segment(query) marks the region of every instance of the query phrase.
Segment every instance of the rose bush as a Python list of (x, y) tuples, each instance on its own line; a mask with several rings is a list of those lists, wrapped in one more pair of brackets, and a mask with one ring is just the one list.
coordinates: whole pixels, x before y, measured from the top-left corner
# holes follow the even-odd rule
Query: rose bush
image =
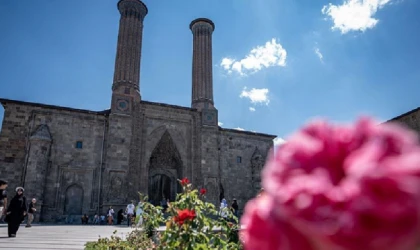
[[(180, 181), (183, 190), (182, 194), (178, 194), (176, 201), (169, 204), (168, 211), (171, 215), (168, 219), (169, 223), (169, 227), (162, 234), (159, 249), (233, 249), (241, 249), (241, 245), (238, 236), (237, 238), (238, 230), (237, 219), (230, 212), (227, 220), (223, 219), (218, 216), (218, 212), (213, 204), (204, 201), (205, 199), (206, 190), (202, 188), (200, 191), (193, 189), (187, 178), (185, 178)], [(230, 222), (229, 220), (236, 222), (234, 223)]]
[(311, 123), (290, 137), (269, 159), (262, 173), (262, 185), (265, 191), (263, 195), (249, 202), (246, 206), (242, 222), (246, 229), (243, 232), (245, 249), (308, 250), (315, 249), (336, 250), (413, 250), (419, 245), (420, 213), (420, 149), (416, 134), (396, 125), (390, 124), (378, 125), (370, 119), (362, 118), (353, 126), (334, 126), (322, 121)]
[(117, 231), (114, 231), (114, 233), (111, 237), (107, 238), (100, 238), (94, 242), (89, 242), (85, 244), (85, 250), (136, 250), (141, 249), (147, 250), (156, 249), (156, 244), (152, 239), (147, 237), (147, 234), (143, 231), (135, 229), (126, 236), (123, 235), (119, 236), (117, 235)]
[[(180, 182), (183, 192), (177, 195), (175, 202), (169, 202), (167, 212), (168, 216), (165, 221), (161, 207), (156, 207), (147, 202), (147, 197), (140, 194), (140, 200), (143, 200), (143, 215), (144, 221), (142, 230), (137, 229), (130, 233), (126, 238), (120, 237), (115, 234), (109, 238), (101, 238), (96, 242), (90, 242), (86, 244), (86, 249), (111, 249), (115, 250), (124, 249), (160, 249), (164, 250), (183, 249), (199, 249), (203, 250), (212, 249), (228, 249), (235, 250), (242, 249), (238, 234), (239, 228), (236, 217), (229, 211), (227, 219), (223, 219), (218, 216), (218, 212), (214, 205), (205, 201), (206, 189), (202, 188), (200, 190), (194, 189), (187, 178), (183, 178)], [(167, 230), (158, 233), (156, 229), (165, 222), (167, 222)]]

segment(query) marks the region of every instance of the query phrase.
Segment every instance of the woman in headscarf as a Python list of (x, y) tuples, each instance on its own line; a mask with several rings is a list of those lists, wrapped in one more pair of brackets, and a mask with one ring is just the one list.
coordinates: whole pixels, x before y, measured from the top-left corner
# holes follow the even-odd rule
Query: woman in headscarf
[(220, 209), (219, 213), (222, 218), (225, 219), (227, 218), (228, 214), (228, 207), (227, 202), (225, 198), (223, 198), (221, 202)]
[(143, 215), (143, 210), (141, 201), (139, 201), (138, 205), (136, 207), (136, 215), (135, 222), (137, 226), (137, 227), (141, 226), (143, 222), (143, 218), (142, 213)]
[(238, 211), (239, 207), (236, 199), (235, 197), (233, 200), (232, 206), (231, 204), (232, 211), (233, 209), (233, 213), (237, 218), (238, 216)]
[(8, 232), (9, 237), (15, 237), (20, 225), (23, 221), (26, 214), (27, 208), (26, 197), (23, 195), (24, 189), (23, 187), (20, 187), (16, 188), (16, 194), (12, 199), (8, 207), (6, 214), (7, 214)]
[(119, 226), (122, 222), (124, 218), (124, 210), (122, 209), (120, 209), (117, 214), (117, 223)]

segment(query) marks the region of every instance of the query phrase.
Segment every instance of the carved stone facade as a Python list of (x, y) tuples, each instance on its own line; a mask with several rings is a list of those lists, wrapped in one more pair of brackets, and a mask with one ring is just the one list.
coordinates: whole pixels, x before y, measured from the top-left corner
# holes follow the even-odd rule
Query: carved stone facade
[[(122, 0), (117, 4), (121, 15), (112, 98), (111, 109), (99, 112), (12, 100), (0, 99), (5, 111), (0, 138), (0, 167), (1, 177), (9, 181), (10, 187), (24, 185), (27, 197), (38, 197), (42, 221), (63, 221), (69, 217), (84, 214), (104, 213), (110, 205), (117, 210), (126, 206), (129, 201), (138, 199), (137, 191), (148, 194), (151, 202), (156, 203), (165, 198), (173, 200), (181, 188), (176, 180), (186, 176), (198, 188), (208, 188), (207, 199), (217, 205), (222, 197), (230, 200), (236, 198), (242, 209), (246, 201), (255, 196), (260, 186), (260, 171), (276, 136), (218, 127), (217, 110), (214, 106), (211, 67), (211, 33), (215, 26), (209, 19), (196, 19), (191, 24), (194, 40), (202, 41), (201, 45), (193, 44), (194, 58), (202, 58), (193, 62), (193, 75), (206, 81), (192, 81), (192, 108), (142, 101), (140, 93), (140, 63), (143, 20), (148, 12), (146, 6), (138, 0)], [(207, 29), (203, 33), (196, 30)]]

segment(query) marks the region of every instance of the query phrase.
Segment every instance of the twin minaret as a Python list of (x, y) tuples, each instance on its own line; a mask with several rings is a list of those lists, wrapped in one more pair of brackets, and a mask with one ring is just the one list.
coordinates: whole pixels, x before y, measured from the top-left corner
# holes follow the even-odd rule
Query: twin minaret
[(199, 110), (208, 109), (214, 109), (213, 94), (213, 85), (212, 62), (212, 34), (215, 28), (214, 24), (211, 20), (204, 18), (200, 18), (191, 22), (190, 27), (193, 34), (193, 48), (192, 81), (192, 108), (195, 108)]
[[(116, 106), (116, 110), (129, 110), (126, 106), (130, 106), (129, 100), (125, 101), (124, 96), (130, 96), (137, 95), (140, 101), (140, 70), (142, 39), (143, 25), (143, 21), (148, 12), (146, 5), (139, 0), (120, 0), (117, 5), (121, 16), (120, 20), (115, 68), (113, 84), (112, 88), (113, 92), (113, 106)], [(192, 100), (191, 107), (201, 111), (206, 110), (215, 110), (213, 98), (212, 54), (212, 34), (215, 28), (214, 24), (210, 19), (200, 18), (191, 22), (190, 27), (193, 34), (192, 87)]]

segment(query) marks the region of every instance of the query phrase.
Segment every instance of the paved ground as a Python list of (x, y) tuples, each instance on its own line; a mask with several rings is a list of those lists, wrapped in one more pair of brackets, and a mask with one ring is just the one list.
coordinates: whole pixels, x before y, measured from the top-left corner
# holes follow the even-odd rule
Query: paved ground
[[(88, 241), (98, 240), (99, 236), (104, 237), (108, 237), (112, 235), (115, 230), (117, 230), (119, 235), (123, 234), (125, 235), (132, 229), (127, 227), (115, 226), (108, 226), (104, 225), (100, 226), (88, 225), (83, 226), (79, 225), (34, 225), (30, 228), (27, 228), (23, 225), (20, 227), (16, 238), (8, 238), (7, 231), (7, 224), (0, 224), (0, 249), (70, 249), (84, 249), (84, 244)], [(163, 226), (160, 230), (164, 230)]]

